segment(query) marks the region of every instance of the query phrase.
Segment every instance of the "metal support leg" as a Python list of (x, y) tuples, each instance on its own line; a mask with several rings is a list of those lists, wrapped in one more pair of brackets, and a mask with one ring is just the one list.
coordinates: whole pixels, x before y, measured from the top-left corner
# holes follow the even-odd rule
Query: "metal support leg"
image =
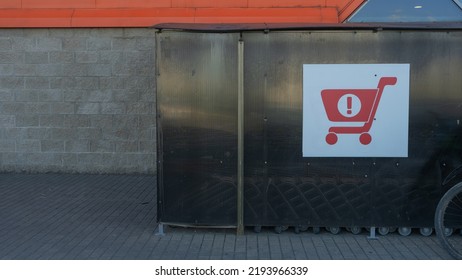
[(161, 223), (160, 223), (157, 228), (157, 232), (154, 234), (157, 236), (163, 236), (165, 235), (164, 230), (164, 225)]
[(373, 240), (377, 240), (376, 233), (376, 227), (371, 227), (370, 230), (370, 236), (369, 234), (368, 239)]

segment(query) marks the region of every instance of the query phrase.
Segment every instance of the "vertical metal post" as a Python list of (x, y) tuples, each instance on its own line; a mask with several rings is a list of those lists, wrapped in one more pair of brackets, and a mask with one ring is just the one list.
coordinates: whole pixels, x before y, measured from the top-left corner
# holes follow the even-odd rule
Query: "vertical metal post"
[(162, 223), (159, 223), (158, 225), (157, 232), (154, 234), (157, 236), (162, 236), (166, 235), (164, 233), (164, 227)]
[(375, 228), (374, 226), (370, 228), (370, 236), (369, 234), (368, 239), (372, 240), (376, 240), (377, 239), (376, 234), (376, 226)]
[(244, 42), (241, 37), (238, 43), (238, 136), (238, 150), (237, 185), (237, 234), (240, 235), (244, 234)]

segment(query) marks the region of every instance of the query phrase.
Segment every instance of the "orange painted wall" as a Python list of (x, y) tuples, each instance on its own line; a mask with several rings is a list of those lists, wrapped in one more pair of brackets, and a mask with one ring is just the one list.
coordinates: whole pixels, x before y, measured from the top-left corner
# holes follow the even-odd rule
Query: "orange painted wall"
[(362, 4), (365, 0), (0, 0), (0, 27), (8, 28), (21, 27), (148, 27), (160, 23), (174, 22), (183, 23), (337, 23), (342, 22)]

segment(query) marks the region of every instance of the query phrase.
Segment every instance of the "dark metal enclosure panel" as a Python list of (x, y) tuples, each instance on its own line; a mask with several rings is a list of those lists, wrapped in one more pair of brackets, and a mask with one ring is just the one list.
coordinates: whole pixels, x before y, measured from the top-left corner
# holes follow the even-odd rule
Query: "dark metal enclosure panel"
[(158, 90), (157, 90), (159, 153), (159, 220), (164, 223), (224, 226), (236, 225), (237, 121), (237, 50), (238, 34), (214, 34), (171, 32), (165, 31), (157, 34)]
[[(381, 226), (396, 226), (431, 227), (437, 201), (445, 190), (441, 185), (442, 179), (455, 168), (461, 165), (462, 153), (462, 78), (462, 32), (458, 30), (445, 32), (427, 31), (315, 31), (247, 32), (243, 34), (245, 45), (245, 163), (246, 202), (245, 219), (247, 225)], [(380, 63), (410, 63), (409, 158), (302, 158), (302, 64), (375, 64)]]

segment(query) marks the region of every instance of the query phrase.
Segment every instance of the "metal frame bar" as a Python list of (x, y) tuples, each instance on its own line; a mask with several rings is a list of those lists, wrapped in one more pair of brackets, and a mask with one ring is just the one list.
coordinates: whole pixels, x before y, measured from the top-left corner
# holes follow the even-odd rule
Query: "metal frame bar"
[(237, 179), (237, 234), (241, 236), (244, 232), (244, 199), (243, 195), (244, 191), (244, 42), (241, 37), (238, 43), (238, 156)]

